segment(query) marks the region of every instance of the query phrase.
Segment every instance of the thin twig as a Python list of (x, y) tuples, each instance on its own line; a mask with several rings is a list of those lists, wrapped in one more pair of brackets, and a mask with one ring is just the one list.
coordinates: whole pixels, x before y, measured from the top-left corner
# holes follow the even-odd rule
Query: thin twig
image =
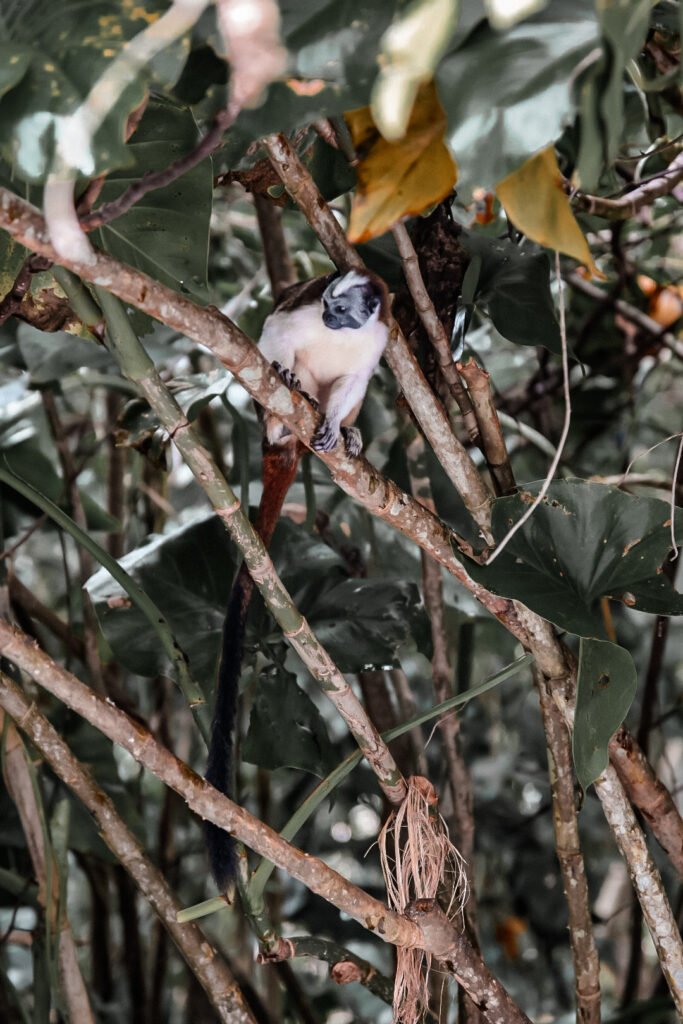
[(645, 182), (641, 183), (631, 191), (615, 200), (574, 191), (572, 201), (582, 210), (590, 214), (612, 221), (624, 220), (634, 216), (641, 209), (652, 204), (658, 198), (671, 194), (683, 180), (683, 150), (675, 158), (664, 171)]
[(494, 550), (488, 557), (485, 564), (490, 565), (507, 545), (511, 539), (531, 517), (536, 509), (544, 499), (553, 480), (561, 459), (569, 431), (571, 420), (571, 401), (568, 360), (568, 353), (563, 286), (560, 270), (560, 254), (556, 252), (555, 261), (556, 276), (559, 290), (559, 301), (560, 327), (562, 350), (563, 387), (565, 407), (563, 427), (555, 456), (552, 461), (545, 479), (536, 497), (521, 517), (496, 546)]
[[(672, 333), (662, 328), (660, 324), (638, 308), (620, 299), (615, 299), (613, 303), (614, 309), (632, 323), (643, 330), (681, 358), (683, 358), (683, 342), (678, 341)], [(600, 302), (604, 302), (610, 298), (600, 287), (584, 279), (576, 272), (571, 272), (566, 279), (572, 288)]]
[(83, 230), (90, 232), (108, 223), (125, 214), (149, 192), (168, 186), (196, 166), (218, 148), (221, 143), (226, 130), (231, 126), (239, 113), (235, 104), (231, 103), (217, 115), (210, 129), (196, 147), (161, 170), (146, 172), (139, 180), (128, 187), (117, 199), (101, 205), (94, 211), (80, 218), (80, 225)]
[(479, 427), (482, 447), (497, 495), (507, 495), (516, 492), (516, 485), (501, 425), (491, 392), (490, 375), (471, 358), (460, 366), (460, 372), (467, 385)]
[(674, 561), (678, 558), (679, 550), (676, 541), (676, 495), (677, 485), (683, 452), (683, 435), (679, 442), (672, 478), (670, 503), (671, 513), (671, 521), (670, 525), (672, 546), (674, 552), (670, 557), (669, 561)]

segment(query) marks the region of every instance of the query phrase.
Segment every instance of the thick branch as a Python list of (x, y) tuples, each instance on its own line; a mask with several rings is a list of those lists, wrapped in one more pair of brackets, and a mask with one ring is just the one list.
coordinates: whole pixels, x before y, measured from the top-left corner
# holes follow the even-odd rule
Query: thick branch
[[(209, 348), (230, 368), (253, 397), (287, 424), (295, 435), (307, 443), (317, 425), (317, 417), (308, 403), (298, 394), (290, 392), (248, 338), (216, 310), (200, 309), (188, 300), (143, 274), (98, 253), (93, 264), (64, 259), (59, 260), (86, 280), (95, 281), (124, 300)], [(572, 677), (551, 625), (517, 602), (495, 596), (471, 579), (452, 551), (458, 539), (445, 525), (392, 483), (379, 475), (366, 461), (349, 459), (342, 451), (321, 456), (338, 484), (372, 513), (402, 532), (443, 565), (533, 654), (544, 676), (552, 682), (554, 694)], [(0, 189), (0, 225), (25, 245), (54, 260), (55, 254), (46, 238), (44, 223), (38, 211), (6, 189)], [(570, 708), (565, 702), (562, 709), (566, 721), (571, 721)], [(598, 788), (600, 798), (611, 799), (612, 792)]]
[(116, 858), (126, 869), (144, 897), (151, 905), (205, 991), (220, 1020), (228, 1024), (253, 1024), (253, 1018), (234, 979), (223, 960), (194, 923), (178, 924), (177, 915), (182, 908), (171, 892), (161, 872), (150, 862), (138, 840), (129, 830), (107, 795), (97, 784), (91, 775), (74, 756), (68, 746), (48, 721), (10, 678), (0, 671), (0, 704), (30, 739), (52, 770), (89, 810), (97, 823), (99, 833)]
[(481, 959), (463, 935), (446, 916), (435, 900), (421, 899), (409, 904), (406, 910), (406, 916), (420, 925), (423, 933), (428, 939), (430, 951), (442, 962), (468, 992), (476, 1006), (482, 1010), (490, 1024), (531, 1024), (528, 1017), (518, 1008), (504, 988), (488, 970)]
[[(70, 673), (56, 664), (28, 638), (0, 618), (0, 653), (30, 675), (37, 683), (126, 750), (144, 767), (180, 795), (194, 812), (231, 832), (237, 839), (271, 861), (386, 942), (409, 948), (418, 947), (436, 955), (430, 943), (425, 943), (420, 927), (407, 918), (389, 910), (383, 904), (349, 882), (322, 861), (291, 846), (271, 829), (220, 793), (154, 739), (151, 733), (120, 710), (111, 702), (101, 698)], [(460, 954), (467, 969), (461, 982), (468, 991), (481, 991), (482, 987), (490, 984), (490, 974), (466, 938), (462, 936)], [(11, 686), (7, 687), (4, 676), (0, 675), (0, 703), (11, 699)], [(500, 984), (495, 982), (517, 1014), (509, 1020), (527, 1022)], [(28, 721), (35, 720), (29, 710)], [(459, 963), (454, 963), (454, 969), (459, 971)]]

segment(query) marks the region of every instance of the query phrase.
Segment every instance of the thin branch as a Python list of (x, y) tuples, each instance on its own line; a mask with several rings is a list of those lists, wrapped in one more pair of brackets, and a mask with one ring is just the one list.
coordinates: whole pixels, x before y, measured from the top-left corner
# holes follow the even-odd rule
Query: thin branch
[(314, 957), (330, 964), (330, 978), (339, 985), (355, 982), (361, 984), (380, 999), (391, 1005), (393, 998), (393, 982), (381, 973), (370, 963), (348, 949), (332, 941), (313, 936), (296, 936), (282, 939), (266, 954), (260, 954), (257, 960), (261, 963), (279, 962), (299, 957)]
[(149, 192), (168, 186), (200, 163), (220, 146), (225, 132), (233, 123), (239, 113), (239, 109), (233, 103), (219, 112), (209, 130), (196, 147), (161, 170), (157, 171), (147, 171), (142, 177), (127, 188), (117, 199), (103, 204), (94, 211), (80, 218), (80, 225), (83, 230), (90, 232), (108, 223), (125, 214)]
[(403, 222), (397, 222), (392, 230), (402, 262), (405, 278), (416, 308), (429, 339), (435, 351), (439, 368), (453, 397), (457, 403), (463, 417), (463, 423), (471, 442), (477, 444), (479, 440), (479, 427), (470, 397), (462, 382), (451, 353), (449, 340), (442, 323), (437, 314), (422, 277), (416, 252), (411, 239)]
[[(142, 895), (152, 907), (206, 993), (220, 1020), (227, 1024), (254, 1022), (228, 967), (195, 923), (178, 924), (177, 915), (181, 907), (161, 873), (147, 857), (141, 844), (128, 828), (109, 797), (94, 780), (91, 774), (75, 757), (66, 743), (49, 722), (8, 676), (0, 672), (0, 704), (29, 738), (53, 771), (93, 815), (100, 835), (118, 861), (126, 870)], [(74, 1016), (74, 1022), (82, 1019)]]
[(670, 792), (659, 779), (632, 735), (623, 726), (615, 735), (609, 745), (610, 759), (630, 800), (642, 815), (679, 876), (683, 881), (683, 821)]
[(544, 499), (551, 485), (560, 462), (568, 435), (571, 421), (571, 400), (568, 359), (568, 349), (566, 328), (564, 294), (560, 268), (559, 252), (556, 252), (555, 263), (556, 274), (559, 290), (560, 334), (561, 332), (563, 383), (564, 401), (565, 405), (563, 426), (556, 452), (539, 492), (520, 518), (496, 546), (494, 550), (488, 557), (485, 564), (490, 565), (504, 549), (512, 538), (530, 518)]
[(481, 436), (482, 446), (497, 495), (506, 495), (514, 493), (517, 489), (501, 425), (491, 392), (490, 375), (471, 357), (467, 362), (461, 365), (460, 372), (466, 383), (474, 408)]
[(572, 200), (574, 204), (587, 213), (612, 221), (624, 220), (634, 216), (640, 209), (653, 204), (656, 199), (671, 194), (683, 180), (683, 151), (681, 151), (663, 172), (638, 186), (626, 194), (616, 199), (610, 199), (578, 192), (573, 193)]
[(282, 211), (266, 196), (255, 193), (253, 199), (262, 242), (264, 257), (270, 282), (273, 299), (277, 302), (284, 289), (296, 282), (296, 272), (289, 253), (282, 222)]
[[(14, 725), (6, 722), (4, 713), (0, 712), (0, 727), (4, 740), (3, 768), (8, 790), (19, 815), (38, 886), (38, 901), (43, 907), (50, 938), (55, 941), (59, 968), (60, 987), (68, 1012), (69, 1019), (87, 1024), (96, 1024), (79, 964), (74, 937), (65, 907), (60, 900), (61, 881), (59, 868), (50, 843), (44, 817), (45, 812), (39, 803), (39, 797), (28, 752)], [(6, 678), (0, 672), (0, 679)]]
[(574, 776), (570, 736), (557, 706), (550, 695), (540, 674), (535, 670), (534, 679), (538, 693), (546, 739), (552, 799), (556, 850), (562, 876), (569, 921), (569, 935), (574, 966), (577, 1024), (600, 1024), (601, 1015), (600, 1008), (599, 961), (592, 925), (587, 880), (579, 833), (574, 788)]
[[(620, 299), (615, 299), (613, 303), (614, 309), (632, 323), (654, 338), (681, 358), (683, 358), (683, 344), (671, 332), (664, 329), (653, 319), (636, 307)], [(572, 272), (567, 275), (566, 279), (572, 288), (600, 302), (611, 301), (609, 296), (603, 289), (589, 281), (585, 280), (576, 272)]]

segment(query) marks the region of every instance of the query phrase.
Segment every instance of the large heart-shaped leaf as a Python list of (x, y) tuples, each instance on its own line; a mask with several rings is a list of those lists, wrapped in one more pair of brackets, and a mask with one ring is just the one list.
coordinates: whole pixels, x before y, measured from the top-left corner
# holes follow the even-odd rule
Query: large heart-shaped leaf
[(417, 587), (397, 580), (345, 580), (325, 593), (308, 612), (309, 623), (343, 672), (353, 672), (368, 668), (390, 665), (394, 662), (398, 648), (420, 632), (425, 620)]
[[(101, 246), (114, 257), (149, 274), (156, 279), (199, 300), (206, 300), (208, 245), (213, 183), (211, 159), (207, 159), (168, 186), (148, 192), (129, 212), (111, 222), (99, 232)], [(151, 100), (140, 123), (127, 148), (133, 165), (129, 168), (109, 175), (101, 193), (102, 203), (116, 199), (128, 186), (137, 181), (147, 172), (160, 170), (196, 146), (199, 132), (190, 110), (165, 100)]]
[(249, 729), (243, 748), (242, 755), (244, 760), (270, 770), (285, 767), (300, 768), (322, 779), (335, 765), (337, 760), (322, 717), (316, 706), (298, 685), (294, 676), (277, 665), (260, 675), (250, 719)]
[[(663, 501), (629, 495), (613, 487), (576, 479), (552, 483), (546, 498), (489, 568), (467, 563), (472, 575), (495, 593), (517, 599), (564, 630), (583, 636), (601, 638), (605, 635), (596, 609), (600, 597), (607, 596), (649, 613), (669, 615), (683, 614), (683, 595), (677, 593), (660, 568), (672, 546), (669, 506)], [(523, 514), (539, 485), (532, 485), (523, 494), (494, 501), (493, 532), (498, 541)], [(683, 513), (677, 513), (677, 537), (683, 533)]]
[(573, 755), (578, 780), (584, 791), (603, 772), (608, 763), (608, 742), (623, 722), (635, 696), (637, 685), (636, 668), (629, 652), (614, 643), (582, 638), (580, 645), (580, 654), (573, 738)]
[[(121, 564), (157, 605), (165, 616), (182, 649), (187, 654), (193, 674), (208, 691), (213, 683), (219, 653), (221, 629), (235, 566), (228, 536), (220, 520), (212, 514), (181, 527), (168, 535), (154, 537), (147, 543), (121, 559)], [(164, 654), (146, 618), (105, 570), (100, 570), (88, 582), (87, 587), (102, 629), (117, 658), (130, 670), (144, 676), (153, 676), (169, 669)]]

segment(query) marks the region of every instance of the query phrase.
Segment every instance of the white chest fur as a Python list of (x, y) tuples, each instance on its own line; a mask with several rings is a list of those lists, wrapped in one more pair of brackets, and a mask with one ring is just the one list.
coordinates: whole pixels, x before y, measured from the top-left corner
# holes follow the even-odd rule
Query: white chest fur
[[(322, 320), (322, 302), (285, 312), (277, 312), (266, 320), (260, 340), (261, 347), (267, 358), (277, 359), (290, 369), (307, 368), (321, 385), (330, 384), (342, 376), (351, 374), (369, 377), (378, 363), (388, 337), (388, 328), (375, 315), (360, 329), (343, 328), (336, 330), (326, 327)], [(281, 351), (275, 355), (275, 347)]]

